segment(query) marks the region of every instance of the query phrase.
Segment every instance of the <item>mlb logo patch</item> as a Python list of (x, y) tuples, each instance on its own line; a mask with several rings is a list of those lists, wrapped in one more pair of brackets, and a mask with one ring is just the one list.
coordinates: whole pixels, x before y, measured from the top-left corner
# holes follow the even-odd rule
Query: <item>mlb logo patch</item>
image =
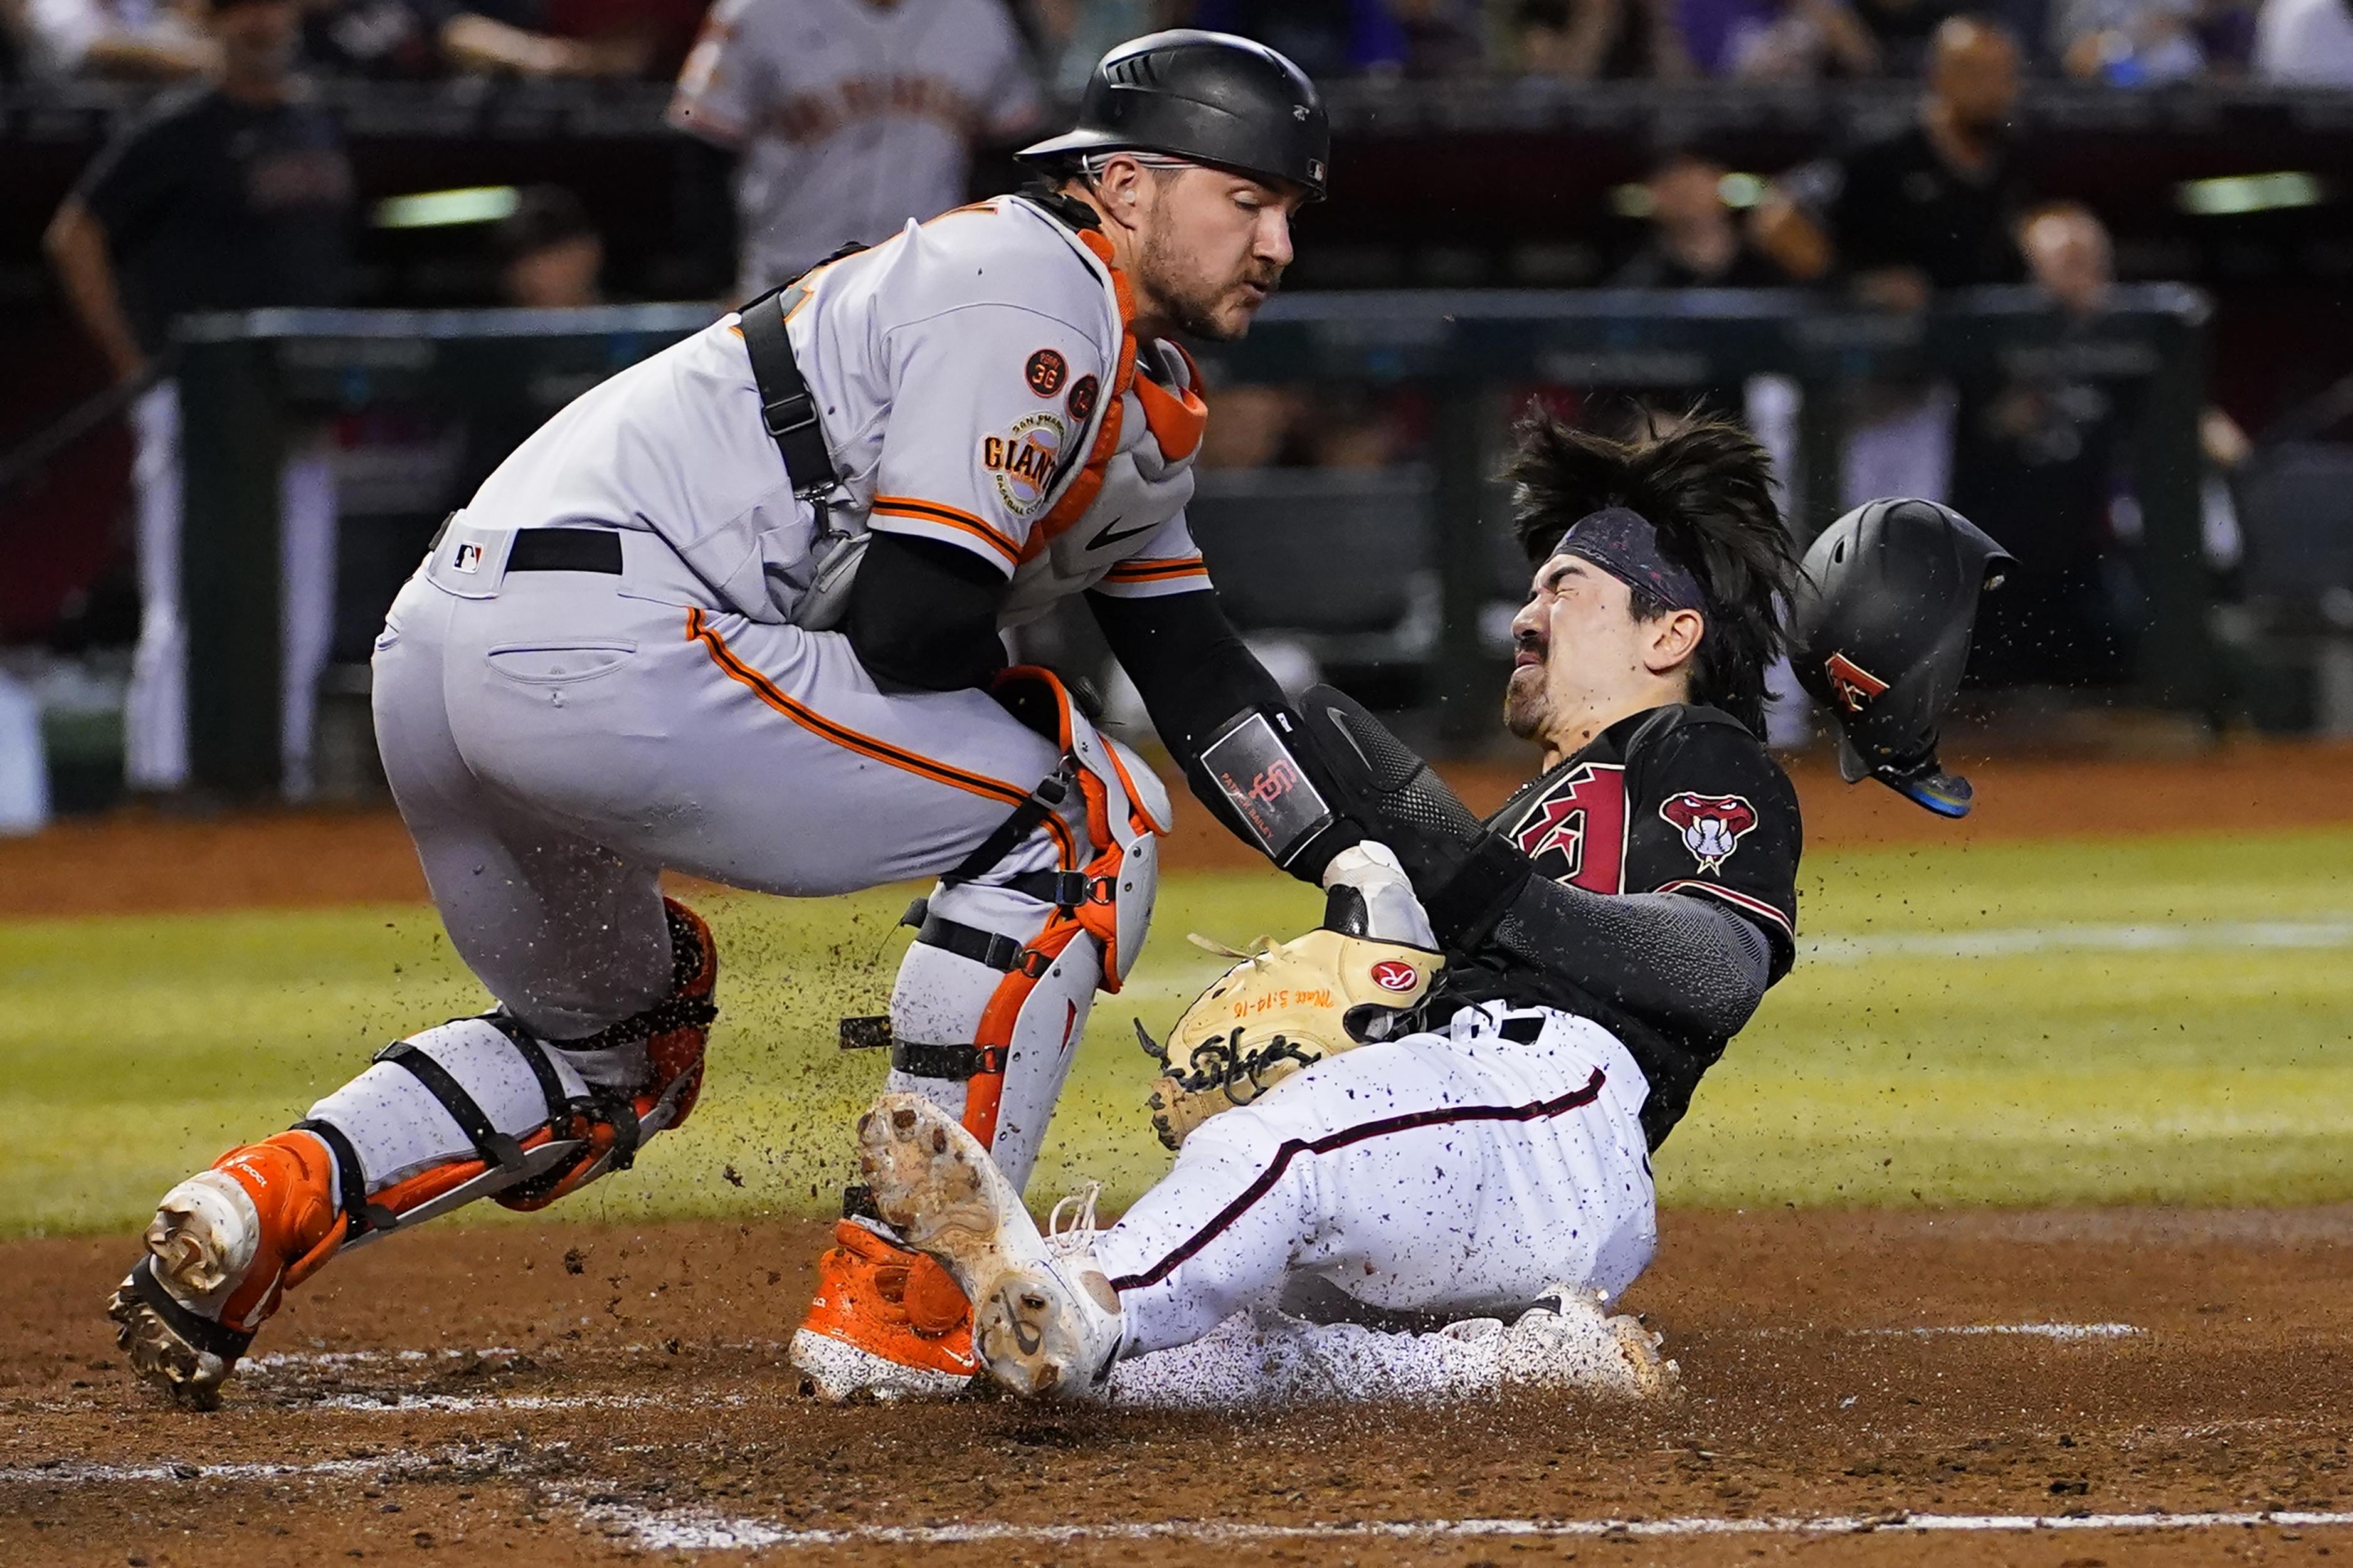
[(483, 557), (483, 549), (478, 542), (461, 542), (457, 545), (452, 566), (458, 572), (470, 574), (478, 573)]

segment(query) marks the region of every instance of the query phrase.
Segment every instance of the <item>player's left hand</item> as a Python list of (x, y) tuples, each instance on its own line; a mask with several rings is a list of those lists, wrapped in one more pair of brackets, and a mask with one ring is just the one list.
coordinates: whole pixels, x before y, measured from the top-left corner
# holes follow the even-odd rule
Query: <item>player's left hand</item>
[(1317, 1060), (1386, 1037), (1398, 1017), (1421, 1001), (1446, 961), (1431, 948), (1373, 932), (1397, 930), (1426, 940), (1427, 925), (1390, 860), (1369, 846), (1335, 860), (1325, 924), (1282, 944), (1261, 937), (1246, 955), (1195, 937), (1194, 942), (1240, 960), (1200, 995), (1179, 1019), (1165, 1047), (1154, 1043), (1138, 1021), (1138, 1035), (1164, 1069), (1150, 1096), (1154, 1125), (1163, 1143), (1174, 1151), (1196, 1126), (1220, 1110), (1249, 1103), (1280, 1081)]
[(1304, 730), (1318, 756), (1317, 778), (1341, 795), (1334, 808), (1364, 834), (1393, 850), (1427, 910), (1438, 940), (1452, 947), (1505, 900), (1534, 869), (1527, 858), (1484, 825), (1421, 758), (1360, 704), (1330, 686), (1317, 686), (1298, 700)]

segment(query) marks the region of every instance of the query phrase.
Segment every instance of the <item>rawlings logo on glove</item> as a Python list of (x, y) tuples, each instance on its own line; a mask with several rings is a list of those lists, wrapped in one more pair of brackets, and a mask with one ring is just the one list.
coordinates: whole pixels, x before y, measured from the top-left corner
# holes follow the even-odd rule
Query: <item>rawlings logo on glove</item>
[(1154, 1042), (1139, 1019), (1135, 1026), (1145, 1047), (1165, 1068), (1149, 1097), (1154, 1126), (1163, 1144), (1175, 1151), (1193, 1128), (1221, 1110), (1249, 1103), (1292, 1074), (1315, 1061), (1386, 1037), (1398, 1017), (1425, 998), (1445, 959), (1435, 951), (1335, 928), (1363, 923), (1335, 914), (1350, 901), (1361, 912), (1362, 900), (1337, 888), (1326, 924), (1283, 943), (1261, 938), (1246, 954), (1195, 936), (1195, 943), (1240, 960), (1199, 996), (1178, 1020), (1165, 1047)]

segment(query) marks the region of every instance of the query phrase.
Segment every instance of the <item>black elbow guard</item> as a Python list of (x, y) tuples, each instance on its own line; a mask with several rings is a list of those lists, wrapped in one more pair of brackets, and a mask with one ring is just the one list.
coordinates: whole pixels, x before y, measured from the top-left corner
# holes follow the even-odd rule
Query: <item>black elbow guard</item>
[(1242, 710), (1216, 730), (1187, 768), (1197, 793), (1237, 835), (1263, 852), (1279, 868), (1310, 883), (1320, 883), (1323, 871), (1335, 855), (1366, 836), (1335, 807), (1331, 784), (1314, 759), (1314, 748), (1305, 742), (1299, 716), (1285, 707)]

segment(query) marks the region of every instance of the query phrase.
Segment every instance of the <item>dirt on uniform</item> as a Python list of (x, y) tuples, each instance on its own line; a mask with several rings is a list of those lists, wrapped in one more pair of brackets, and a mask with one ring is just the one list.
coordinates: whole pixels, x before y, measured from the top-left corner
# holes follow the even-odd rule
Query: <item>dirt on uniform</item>
[[(2353, 1556), (2353, 1527), (2326, 1521), (2068, 1529), (2069, 1516), (2286, 1511), (2353, 1517), (2348, 1411), (2353, 1411), (2353, 1207), (2286, 1212), (1974, 1214), (1669, 1213), (1659, 1262), (1628, 1299), (1667, 1335), (1687, 1390), (1672, 1406), (1630, 1409), (1526, 1396), (1442, 1411), (1370, 1408), (1188, 1414), (1076, 1410), (982, 1400), (923, 1406), (829, 1408), (802, 1397), (783, 1354), (823, 1233), (807, 1223), (455, 1228), (394, 1239), (332, 1264), (268, 1328), (219, 1412), (174, 1412), (130, 1382), (96, 1309), (128, 1259), (127, 1239), (11, 1243), (0, 1334), (0, 1563), (124, 1564), (621, 1561), (987, 1563), (1725, 1563), (1800, 1556), (1818, 1563), (2197, 1563)], [(2042, 1515), (2039, 1528), (1919, 1532), (1905, 1516)], [(1828, 1529), (1758, 1529), (1763, 1520), (1834, 1521)]]

